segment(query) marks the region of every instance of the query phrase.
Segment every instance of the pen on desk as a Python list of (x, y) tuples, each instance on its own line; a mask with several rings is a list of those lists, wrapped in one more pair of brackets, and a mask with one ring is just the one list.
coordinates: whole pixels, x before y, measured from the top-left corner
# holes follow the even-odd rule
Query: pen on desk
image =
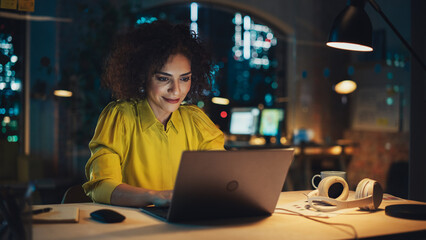
[(47, 208), (37, 209), (32, 211), (33, 216), (34, 215), (42, 213), (48, 212), (52, 210), (53, 209), (49, 207)]

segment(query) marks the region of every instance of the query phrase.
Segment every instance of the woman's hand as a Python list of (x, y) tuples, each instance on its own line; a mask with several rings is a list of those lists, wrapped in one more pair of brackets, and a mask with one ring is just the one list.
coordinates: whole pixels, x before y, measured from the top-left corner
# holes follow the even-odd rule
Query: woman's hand
[(168, 190), (166, 191), (150, 191), (150, 193), (152, 197), (152, 204), (157, 207), (165, 207), (169, 206), (171, 201), (172, 195), (172, 190)]
[(114, 190), (111, 195), (110, 203), (114, 205), (134, 207), (141, 207), (153, 204), (156, 206), (168, 206), (170, 203), (172, 195), (172, 190), (162, 191), (154, 191), (132, 186), (127, 184), (119, 184)]

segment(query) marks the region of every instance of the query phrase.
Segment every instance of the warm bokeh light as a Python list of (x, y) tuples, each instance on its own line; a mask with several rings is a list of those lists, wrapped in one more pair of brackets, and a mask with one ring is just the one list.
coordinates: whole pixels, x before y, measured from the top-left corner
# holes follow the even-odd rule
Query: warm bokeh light
[(3, 121), (5, 124), (9, 124), (11, 121), (10, 117), (9, 116), (5, 116), (3, 120)]
[(252, 145), (262, 145), (266, 144), (266, 142), (265, 138), (261, 137), (253, 137), (249, 140), (249, 144)]
[(354, 51), (366, 52), (370, 52), (373, 51), (373, 48), (371, 47), (359, 44), (343, 42), (326, 42), (327, 46), (339, 49)]
[(334, 147), (330, 147), (328, 150), (328, 153), (331, 155), (340, 155), (342, 152), (342, 147), (340, 146), (332, 146)]
[(74, 94), (70, 91), (64, 90), (55, 90), (54, 93), (55, 96), (60, 97), (70, 97)]
[(227, 105), (229, 104), (229, 100), (227, 98), (217, 97), (213, 97), (211, 101), (216, 104), (221, 105)]
[(357, 86), (357, 85), (354, 81), (350, 80), (344, 80), (335, 85), (335, 91), (340, 94), (347, 94), (351, 93), (356, 90)]

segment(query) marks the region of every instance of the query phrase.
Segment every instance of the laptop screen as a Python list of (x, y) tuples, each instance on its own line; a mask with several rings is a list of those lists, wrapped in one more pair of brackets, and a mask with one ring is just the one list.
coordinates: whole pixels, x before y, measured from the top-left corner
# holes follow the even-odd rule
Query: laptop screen
[[(189, 221), (195, 220), (254, 216), (268, 216), (274, 212), (280, 194), (282, 190), (287, 173), (293, 159), (293, 149), (268, 149), (262, 150), (216, 151), (187, 151), (183, 153), (177, 176), (171, 204), (168, 210), (166, 220), (170, 222)], [(149, 211), (146, 207), (143, 211)], [(152, 211), (150, 215), (156, 215)]]

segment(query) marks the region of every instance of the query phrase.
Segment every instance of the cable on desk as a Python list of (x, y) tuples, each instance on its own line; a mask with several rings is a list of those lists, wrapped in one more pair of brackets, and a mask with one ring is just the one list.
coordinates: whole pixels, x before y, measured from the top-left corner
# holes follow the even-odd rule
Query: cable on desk
[[(276, 210), (281, 210), (289, 212), (306, 218), (314, 221), (328, 225), (336, 225), (348, 227), (352, 229), (354, 234), (354, 239), (358, 239), (358, 235), (356, 230), (355, 227), (349, 224), (341, 223), (331, 223), (320, 220), (313, 217), (304, 215), (305, 214), (298, 213), (298, 212), (283, 208), (276, 208)], [(280, 212), (274, 212), (276, 213), (280, 213)], [(287, 214), (285, 213), (281, 213), (282, 214)]]

